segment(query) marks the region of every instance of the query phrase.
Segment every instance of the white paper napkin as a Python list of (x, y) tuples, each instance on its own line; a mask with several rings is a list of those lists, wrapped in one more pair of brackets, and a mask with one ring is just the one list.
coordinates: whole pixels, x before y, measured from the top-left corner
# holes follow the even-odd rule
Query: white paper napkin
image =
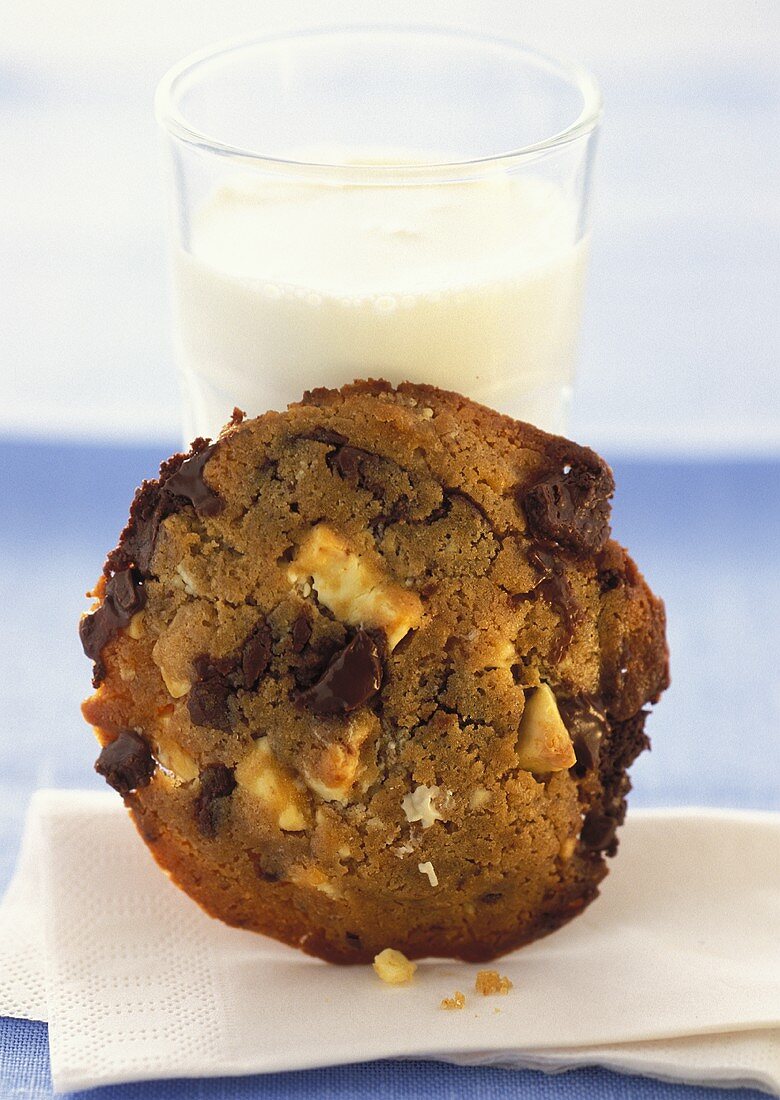
[[(383, 986), (369, 967), (333, 967), (254, 934), (229, 928), (207, 917), (158, 870), (118, 801), (109, 793), (47, 791), (33, 798), (16, 876), (0, 907), (0, 1014), (48, 1021), (54, 1086), (61, 1091), (132, 1080), (271, 1072), (387, 1057), (434, 1057), (455, 1062), (560, 1070), (589, 1063), (675, 1080), (780, 1089), (780, 814), (694, 810), (633, 812), (622, 832), (621, 850), (599, 898), (582, 916), (554, 935), (499, 960), (496, 966), (515, 983), (507, 997), (481, 997), (473, 991), (477, 967), (440, 959), (421, 963), (411, 986)], [(466, 994), (466, 1008), (448, 1012), (438, 1006), (457, 989)]]

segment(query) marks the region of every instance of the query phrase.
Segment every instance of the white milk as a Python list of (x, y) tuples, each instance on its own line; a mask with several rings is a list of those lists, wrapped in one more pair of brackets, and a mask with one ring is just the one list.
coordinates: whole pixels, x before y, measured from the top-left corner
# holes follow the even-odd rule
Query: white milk
[(586, 242), (575, 243), (575, 209), (551, 183), (498, 174), (465, 184), (381, 186), (243, 180), (221, 187), (193, 216), (188, 249), (175, 256), (174, 284), (178, 353), (188, 405), (187, 434), (215, 435), (236, 404), (251, 415), (286, 405), (314, 386), (338, 386), (359, 377), (422, 381), (462, 392), (497, 409), (557, 431), (564, 428), (579, 324)]

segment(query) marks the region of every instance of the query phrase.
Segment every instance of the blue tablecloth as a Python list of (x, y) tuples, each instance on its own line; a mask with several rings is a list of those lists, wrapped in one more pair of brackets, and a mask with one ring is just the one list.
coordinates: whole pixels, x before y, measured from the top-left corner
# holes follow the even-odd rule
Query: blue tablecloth
[[(780, 809), (777, 731), (780, 726), (780, 462), (646, 462), (613, 460), (619, 490), (614, 507), (614, 535), (631, 548), (652, 586), (666, 598), (674, 684), (649, 725), (655, 748), (634, 766), (634, 806), (694, 804)], [(78, 701), (89, 689), (89, 668), (79, 649), (75, 626), (86, 603), (82, 595), (95, 579), (125, 519), (133, 488), (172, 448), (131, 448), (4, 442), (0, 444), (0, 726), (0, 891), (10, 878), (29, 794), (39, 786), (81, 787), (101, 784), (92, 771), (94, 743), (79, 714)], [(657, 1100), (749, 1097), (749, 1092), (685, 1088), (591, 1069), (558, 1077), (423, 1063), (382, 1062), (282, 1075), (113, 1087), (89, 1095), (101, 1100), (291, 1098), (384, 1096), (441, 1100), (463, 1096), (484, 1100), (523, 1097), (556, 1100), (636, 1097)], [(51, 1096), (46, 1025), (0, 1019), (0, 1099), (36, 1100)], [(587, 1013), (587, 991), (578, 990)]]

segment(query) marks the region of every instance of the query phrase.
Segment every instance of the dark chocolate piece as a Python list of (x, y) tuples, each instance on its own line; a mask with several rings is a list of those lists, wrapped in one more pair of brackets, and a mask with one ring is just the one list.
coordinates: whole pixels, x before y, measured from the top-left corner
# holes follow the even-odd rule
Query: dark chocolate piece
[(564, 460), (560, 469), (546, 474), (531, 487), (520, 491), (519, 503), (525, 513), (530, 533), (540, 539), (555, 542), (577, 554), (593, 553), (603, 547), (610, 535), (610, 499), (614, 491), (614, 482), (608, 467), (595, 455), (588, 457), (577, 456), (568, 461)]
[(604, 851), (609, 849), (614, 841), (618, 823), (615, 817), (593, 811), (586, 815), (580, 836), (581, 843), (588, 849), (592, 851)]
[(527, 557), (530, 564), (542, 574), (542, 579), (525, 599), (543, 598), (556, 610), (561, 619), (561, 629), (551, 655), (553, 661), (559, 661), (572, 641), (574, 630), (583, 617), (583, 610), (575, 596), (562, 564), (548, 548), (538, 545), (534, 545), (529, 548)]
[[(104, 646), (129, 624), (134, 615), (144, 607), (146, 600), (146, 594), (142, 580), (136, 569), (128, 568), (115, 574), (107, 581), (103, 603), (94, 611), (83, 617), (79, 625), (79, 633), (84, 653), (95, 662), (99, 662)], [(99, 675), (95, 677), (99, 681), (103, 677)]]
[(361, 629), (347, 646), (333, 657), (318, 681), (298, 696), (299, 702), (321, 716), (344, 715), (360, 707), (379, 691), (382, 683), (382, 664), (377, 643), (367, 632)]
[(311, 637), (312, 631), (312, 626), (306, 613), (302, 608), (294, 621), (291, 629), (292, 647), (294, 653), (301, 653), (308, 643)]
[(198, 515), (213, 516), (218, 514), (224, 509), (224, 501), (205, 481), (203, 477), (204, 468), (214, 452), (217, 444), (211, 444), (185, 460), (164, 485), (164, 489), (173, 495), (183, 497), (192, 503)]
[(360, 475), (360, 461), (367, 453), (349, 445), (343, 445), (329, 455), (327, 459), (328, 466), (339, 474), (345, 480), (357, 482)]
[(269, 667), (272, 655), (272, 637), (270, 626), (262, 619), (249, 634), (238, 652), (223, 658), (216, 658), (204, 653), (194, 659), (193, 664), (197, 679), (190, 690), (187, 703), (190, 716), (195, 725), (206, 726), (227, 731), (230, 727), (229, 697), (239, 689), (254, 690), (263, 675)]
[[(354, 486), (372, 494), (378, 500), (384, 500), (386, 493), (386, 485), (371, 472), (371, 461), (382, 462), (380, 455), (346, 444), (333, 451), (327, 456), (326, 461), (330, 469), (335, 471), (341, 478)], [(404, 501), (398, 501), (393, 507), (395, 511), (403, 508)]]
[(215, 659), (205, 654), (196, 658), (193, 663), (198, 680), (191, 688), (187, 700), (188, 711), (193, 722), (199, 726), (207, 726), (226, 731), (230, 729), (230, 718), (228, 706), (229, 697), (235, 689), (229, 678), (238, 665), (234, 658)]
[(233, 771), (223, 764), (214, 763), (206, 766), (200, 772), (200, 790), (195, 800), (194, 807), (195, 820), (202, 835), (212, 838), (216, 835), (222, 808), (221, 801), (232, 793), (236, 785)]
[(154, 773), (156, 764), (148, 744), (142, 736), (133, 730), (122, 730), (114, 740), (103, 748), (95, 764), (95, 771), (106, 779), (107, 783), (124, 797), (136, 789), (147, 786)]
[(313, 429), (305, 435), (298, 437), (305, 439), (330, 445), (336, 447), (340, 447), (348, 443), (348, 437), (336, 431), (322, 427), (318, 427)]
[(569, 770), (581, 778), (589, 771), (598, 767), (601, 743), (609, 730), (609, 725), (605, 714), (590, 697), (584, 694), (569, 696), (556, 692), (556, 698), (561, 716), (571, 738), (576, 757), (576, 764)]
[(247, 690), (254, 690), (263, 674), (267, 671), (271, 660), (272, 652), (272, 633), (266, 622), (262, 621), (251, 632), (244, 643), (241, 654), (242, 686)]
[(609, 568), (598, 572), (597, 577), (601, 594), (617, 589), (621, 583), (622, 579), (621, 575), (617, 570)]
[[(131, 507), (129, 520), (121, 535), (117, 547), (108, 555), (104, 568), (104, 575), (109, 576), (133, 565), (143, 578), (148, 577), (160, 526), (167, 516), (177, 511), (181, 500), (191, 500), (190, 491), (200, 500), (205, 500), (206, 506), (221, 511), (222, 501), (200, 478), (200, 489), (198, 485), (197, 469), (202, 468), (216, 445), (201, 437), (193, 441), (190, 454), (176, 454), (161, 464), (158, 480), (145, 480), (136, 493)], [(202, 514), (216, 514), (199, 508)], [(177, 477), (184, 470), (183, 477)]]

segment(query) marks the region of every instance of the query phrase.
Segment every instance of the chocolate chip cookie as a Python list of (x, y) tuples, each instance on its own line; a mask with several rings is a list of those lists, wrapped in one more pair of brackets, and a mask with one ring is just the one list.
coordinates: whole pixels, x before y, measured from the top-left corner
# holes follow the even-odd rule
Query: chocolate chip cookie
[(575, 916), (595, 897), (624, 816), (628, 766), (646, 745), (645, 713), (668, 683), (663, 609), (624, 550), (610, 538), (611, 471), (594, 452), (432, 387), (365, 382), (334, 390), (314, 390), (286, 411), (246, 420), (238, 411), (215, 443), (200, 439), (139, 488), (118, 546), (110, 554), (79, 633), (93, 663), (95, 692), (82, 708), (103, 747), (95, 767), (122, 796), (156, 860), (212, 915), (336, 962), (369, 962), (382, 948), (483, 961), (542, 935)]

